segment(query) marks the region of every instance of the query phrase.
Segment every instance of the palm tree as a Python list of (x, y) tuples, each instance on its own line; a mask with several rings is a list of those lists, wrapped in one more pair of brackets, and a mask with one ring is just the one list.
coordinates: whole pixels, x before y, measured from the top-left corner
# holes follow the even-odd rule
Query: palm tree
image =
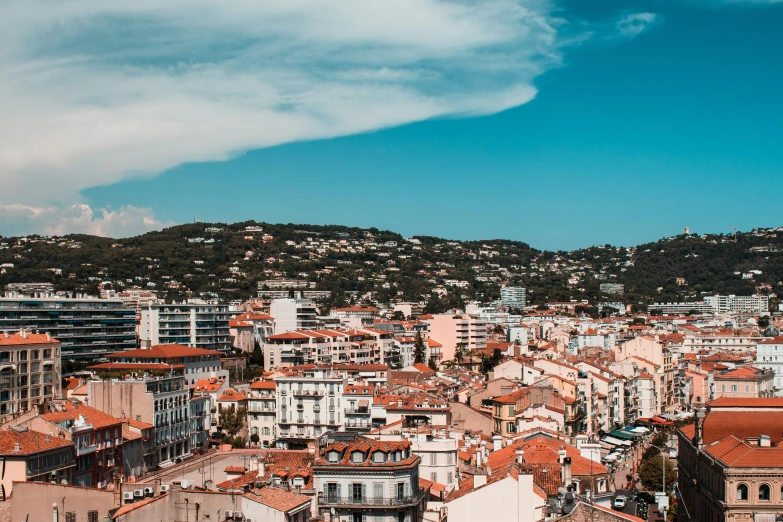
[(461, 364), (464, 357), (466, 353), (466, 344), (464, 343), (457, 343), (455, 347), (455, 355), (454, 359), (457, 361), (458, 365)]

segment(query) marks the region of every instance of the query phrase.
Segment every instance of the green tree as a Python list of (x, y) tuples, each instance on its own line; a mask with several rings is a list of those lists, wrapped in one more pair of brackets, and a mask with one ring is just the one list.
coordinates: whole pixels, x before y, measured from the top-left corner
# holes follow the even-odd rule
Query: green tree
[(219, 418), (219, 422), (222, 429), (228, 437), (233, 438), (241, 431), (245, 424), (247, 413), (247, 408), (243, 407), (236, 408), (232, 405), (231, 407), (223, 409), (220, 413)]
[(417, 331), (416, 337), (414, 343), (414, 363), (424, 363), (426, 359), (426, 349), (424, 344), (424, 340), (420, 331)]
[(438, 370), (437, 365), (434, 359), (435, 358), (430, 358), (428, 362), (428, 366), (431, 370), (436, 371)]
[[(639, 478), (645, 488), (652, 491), (659, 491), (662, 483), (662, 465), (661, 461), (662, 457), (659, 453), (658, 455), (643, 460), (638, 471)], [(676, 469), (667, 455), (665, 466), (665, 471), (666, 487), (668, 491), (676, 481), (677, 477)]]
[(259, 366), (263, 368), (264, 361), (263, 352), (259, 342), (256, 339), (254, 342), (254, 347), (250, 355), (249, 359), (251, 364), (255, 366)]
[(250, 441), (255, 444), (257, 444), (258, 443), (260, 439), (258, 434), (255, 433), (250, 436)]
[(466, 354), (467, 346), (465, 343), (457, 343), (455, 347), (455, 352), (454, 359), (457, 364), (461, 364)]
[(399, 310), (392, 312), (391, 318), (392, 320), (397, 321), (404, 321), (405, 317), (403, 312)]

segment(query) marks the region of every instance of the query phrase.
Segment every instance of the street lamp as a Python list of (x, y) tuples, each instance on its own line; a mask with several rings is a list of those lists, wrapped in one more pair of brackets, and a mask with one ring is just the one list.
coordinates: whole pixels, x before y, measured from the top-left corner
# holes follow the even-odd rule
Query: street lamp
[[(666, 455), (664, 451), (665, 448), (667, 453), (669, 449), (665, 447), (663, 448), (653, 445), (649, 446), (656, 449), (660, 452), (662, 459), (662, 493), (666, 496), (665, 475), (665, 471)], [(664, 507), (664, 520), (666, 517), (666, 510), (668, 505)]]

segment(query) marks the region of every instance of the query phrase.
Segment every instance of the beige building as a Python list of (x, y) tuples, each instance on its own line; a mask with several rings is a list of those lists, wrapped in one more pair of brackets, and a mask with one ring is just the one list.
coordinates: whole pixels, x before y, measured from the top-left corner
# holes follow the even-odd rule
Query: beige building
[(33, 481), (48, 481), (53, 480), (71, 482), (76, 464), (74, 457), (74, 445), (66, 439), (30, 430), (26, 427), (19, 426), (0, 431), (0, 456), (3, 462), (3, 471), (0, 483), (2, 498), (7, 498), (14, 491), (14, 483)]
[(774, 383), (775, 375), (773, 371), (769, 369), (761, 369), (750, 366), (745, 366), (739, 368), (726, 370), (720, 373), (716, 372), (713, 375), (713, 384), (714, 388), (713, 398), (726, 397), (772, 397), (774, 394)]
[(34, 334), (24, 329), (12, 334), (5, 332), (0, 335), (0, 420), (7, 420), (11, 416), (28, 410), (37, 405), (60, 396), (61, 378), (61, 345), (48, 334)]
[[(439, 314), (421, 317), (427, 322), (429, 329), (429, 337), (441, 344), (442, 361), (454, 361), (456, 346), (461, 343), (466, 351), (485, 350), (488, 337), (487, 324), (484, 320), (472, 315), (464, 314)], [(464, 358), (468, 358), (466, 353)]]
[(773, 521), (783, 510), (783, 446), (783, 398), (735, 398), (723, 397), (707, 404), (706, 413), (698, 412), (704, 419), (697, 425), (685, 426), (679, 430), (678, 486), (691, 520), (744, 522)]

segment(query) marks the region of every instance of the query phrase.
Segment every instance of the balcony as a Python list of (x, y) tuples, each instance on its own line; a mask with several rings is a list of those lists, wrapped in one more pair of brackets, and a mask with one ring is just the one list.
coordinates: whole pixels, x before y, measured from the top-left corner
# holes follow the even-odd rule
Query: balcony
[(93, 445), (82, 447), (78, 447), (76, 448), (76, 452), (77, 456), (80, 456), (96, 452), (98, 448), (97, 444), (93, 444)]
[(409, 507), (417, 505), (421, 502), (425, 493), (423, 489), (412, 495), (400, 497), (364, 497), (358, 496), (344, 497), (340, 497), (318, 493), (318, 506), (340, 506), (361, 508), (374, 507), (388, 507), (392, 506), (403, 507)]
[(324, 397), (324, 391), (311, 390), (293, 390), (292, 395), (296, 397)]

